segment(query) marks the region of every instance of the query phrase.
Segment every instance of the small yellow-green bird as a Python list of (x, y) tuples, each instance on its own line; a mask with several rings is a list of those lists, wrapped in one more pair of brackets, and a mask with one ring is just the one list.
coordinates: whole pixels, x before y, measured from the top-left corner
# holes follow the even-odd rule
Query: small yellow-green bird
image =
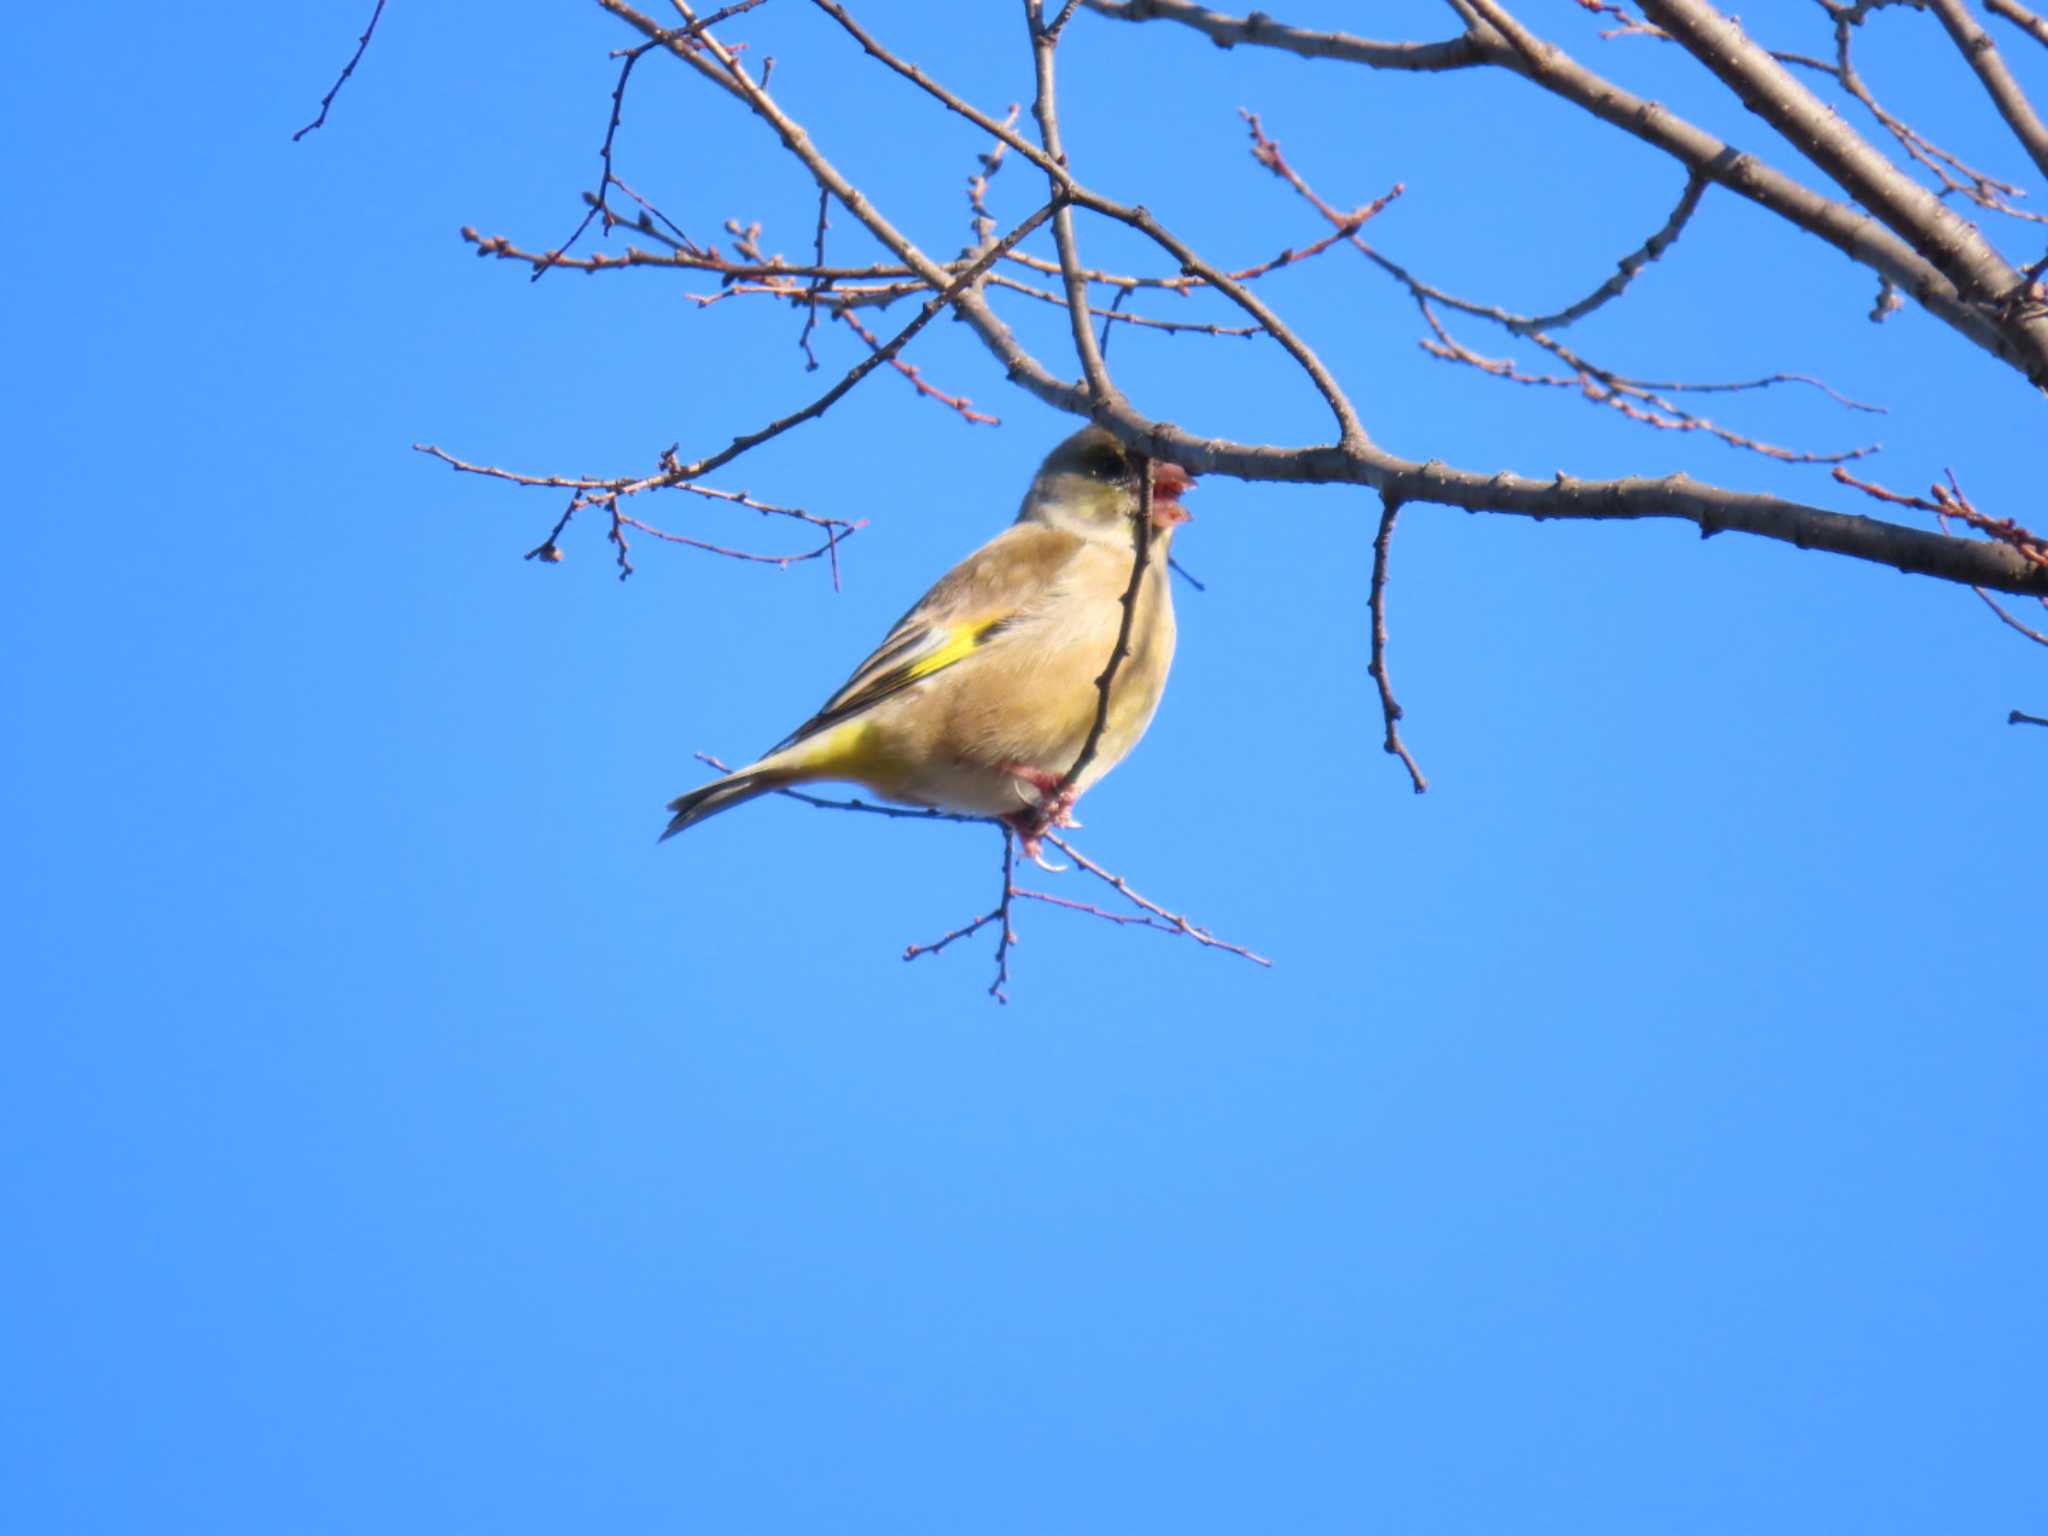
[(1129, 752), (1149, 726), (1163, 690), (1176, 644), (1167, 562), (1174, 527), (1189, 517), (1178, 500), (1195, 481), (1176, 465), (1154, 460), (1149, 564), (1139, 589), (1128, 655), (1115, 672), (1106, 722), (1092, 761), (1064, 797), (1056, 793), (1084, 746), (1099, 707), (1099, 679), (1115, 645), (1131, 575), (1140, 493), (1137, 467), (1113, 434), (1092, 425), (1067, 438), (1042, 462), (1014, 523), (947, 573), (896, 625), (837, 693), (765, 757), (673, 801), (664, 839), (741, 802), (785, 786), (822, 781), (849, 781), (886, 800), (1008, 821), (1034, 859), (1047, 825), (1071, 825), (1071, 804)]

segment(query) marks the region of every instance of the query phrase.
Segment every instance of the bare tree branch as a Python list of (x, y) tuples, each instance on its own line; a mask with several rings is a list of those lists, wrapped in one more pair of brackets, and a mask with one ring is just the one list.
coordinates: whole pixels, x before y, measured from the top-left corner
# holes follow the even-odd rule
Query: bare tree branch
[[(1465, 9), (1485, 26), (1466, 35), (1476, 61), (1510, 70), (1627, 134), (1660, 149), (1694, 172), (1732, 191), (1832, 245), (1907, 293), (1975, 344), (2015, 366), (2039, 386), (2048, 389), (2048, 338), (2008, 336), (1999, 323), (1997, 307), (1965, 296), (1941, 268), (1861, 210), (1815, 193), (1752, 155), (1736, 149), (1658, 104), (1639, 97), (1583, 66), (1560, 49), (1534, 38), (1495, 0), (1466, 0)], [(1340, 34), (1303, 34), (1319, 39), (1313, 47), (1291, 40), (1286, 50), (1383, 68), (1392, 66), (1344, 46)], [(1198, 8), (1169, 0), (1150, 0), (1144, 10), (1108, 8), (1103, 13), (1134, 22), (1159, 18), (1194, 26)], [(1203, 29), (1221, 25), (1234, 29), (1232, 41), (1273, 47), (1276, 24), (1262, 18), (1257, 24), (1204, 11)]]
[[(1964, 219), (1898, 169), (1744, 34), (1739, 25), (1701, 0), (1642, 0), (1644, 13), (1725, 82), (1739, 99), (1861, 204), (1933, 261), (1963, 295), (1989, 307), (2001, 304), (2022, 284), (2018, 272)], [(2029, 376), (2048, 386), (2048, 325), (2035, 322), (2015, 327), (2015, 340), (2026, 343)]]
[(2030, 10), (2016, 0), (1985, 0), (1986, 9), (2018, 26), (2044, 47), (2048, 47), (2048, 19)]
[[(1064, 176), (1051, 176), (1054, 204), (1053, 231), (1066, 293), (1066, 305), (1076, 349), (1090, 392), (1099, 402), (1107, 402), (1115, 395), (1089, 317), (1088, 286), (1078, 251), (1069, 195)], [(1043, 25), (1041, 0), (1026, 0), (1036, 81), (1033, 111), (1046, 157), (1055, 165), (1066, 165), (1057, 112), (1055, 59), (1059, 28)], [(1071, 4), (1061, 13), (1061, 27), (1073, 10)]]
[(1707, 178), (1692, 172), (1677, 202), (1664, 224), (1636, 249), (1617, 261), (1617, 273), (1582, 299), (1553, 314), (1530, 317), (1515, 323), (1527, 332), (1563, 329), (1623, 294), (1637, 275), (1650, 263), (1657, 260), (1674, 243), (1696, 211), (1708, 184)]
[[(940, 313), (954, 313), (1016, 386), (1062, 411), (1101, 422), (1125, 442), (1140, 470), (1141, 500), (1114, 644), (1098, 677), (1090, 728), (1064, 775), (1019, 771), (1042, 795), (1032, 814), (1005, 817), (1001, 891), (995, 906), (904, 957), (929, 955), (996, 924), (994, 997), (1007, 1002), (1016, 903), (1034, 900), (1126, 927), (1149, 927), (1267, 963), (1144, 897), (1055, 834), (1100, 749), (1151, 565), (1153, 461), (1250, 480), (1361, 485), (1382, 498), (1368, 591), (1370, 658), (1388, 753), (1401, 759), (1417, 794), (1429, 786), (1404, 740), (1388, 666), (1387, 590), (1393, 537), (1403, 508), (1424, 503), (1540, 519), (1682, 519), (1709, 536), (1729, 529), (1971, 586), (2007, 626), (2046, 646), (2048, 637), (2016, 619), (1993, 592), (2048, 599), (2048, 539), (1970, 504), (1953, 477), (1920, 498), (1836, 471), (1837, 481), (1882, 504), (1934, 518), (1922, 528), (1667, 474), (1598, 481), (1492, 473), (1400, 457), (1377, 445), (1343, 381), (1274, 304), (1266, 275), (1347, 244), (1405, 289), (1430, 331), (1421, 343), (1437, 355), (1511, 382), (1568, 389), (1655, 430), (1701, 433), (1789, 463), (1839, 462), (1874, 450), (1819, 453), (1781, 447), (1698, 414), (1695, 396), (1807, 384), (1854, 411), (1875, 410), (1801, 372), (1724, 383), (1635, 378), (1596, 363), (1559, 337), (1570, 325), (1623, 300), (1699, 214), (1712, 185), (1843, 251), (1879, 277), (1878, 319), (1908, 293), (1953, 331), (2048, 389), (2048, 258), (2018, 270), (1965, 214), (1967, 204), (2021, 217), (2020, 190), (1966, 164), (1881, 106), (1852, 64), (1850, 33), (1887, 0), (1823, 1), (1837, 62), (1758, 45), (1708, 0), (1639, 0), (1647, 26), (1608, 0), (1579, 0), (1582, 8), (1683, 50), (1844, 195), (1827, 196), (1604, 78), (1522, 25), (1504, 0), (1447, 0), (1465, 30), (1444, 42), (1384, 42), (1221, 13), (1181, 0), (1023, 0), (1034, 70), (1036, 139), (968, 101), (868, 33), (838, 0), (813, 1), (870, 59), (993, 141), (967, 185), (972, 244), (944, 258), (876, 204), (770, 90), (770, 68), (713, 29), (761, 2), (740, 0), (700, 19), (685, 0), (671, 0), (683, 24), (665, 27), (627, 0), (597, 0), (640, 39), (623, 50), (600, 157), (601, 178), (571, 239), (542, 252), (464, 229), (479, 254), (546, 270), (702, 272), (697, 306), (760, 298), (803, 311), (799, 347), (813, 370), (821, 317), (855, 332), (867, 354), (811, 402), (687, 463), (670, 447), (653, 473), (599, 477), (522, 474), (420, 447), (455, 470), (569, 495), (534, 560), (558, 561), (566, 528), (584, 508), (600, 513), (622, 577), (633, 569), (628, 539), (639, 534), (755, 563), (829, 559), (837, 585), (839, 544), (861, 525), (702, 485), (701, 478), (833, 407), (884, 363), (969, 423), (994, 420), (931, 382), (902, 354)], [(1108, 196), (1079, 172), (1062, 134), (1057, 71), (1060, 36), (1081, 8), (1131, 24), (1167, 22), (1218, 42), (1413, 74), (1487, 68), (1518, 76), (1681, 165), (1685, 184), (1659, 225), (1581, 297), (1546, 314), (1524, 313), (1446, 293), (1374, 248), (1360, 231), (1403, 187), (1348, 211), (1321, 198), (1248, 112), (1256, 157), (1318, 212), (1325, 232), (1252, 266), (1212, 259), (1137, 201)], [(648, 56), (669, 58), (760, 120), (816, 188), (806, 261), (770, 255), (760, 221), (727, 217), (728, 246), (701, 245), (620, 177), (615, 160), (629, 81), (646, 90)], [(1332, 441), (1293, 445), (1236, 441), (1177, 426), (1119, 389), (1106, 354), (1113, 327), (1272, 340), (1330, 411)], [(748, 551), (642, 522), (634, 496), (677, 490), (819, 529), (825, 542), (798, 555)], [(1912, 0), (1937, 14), (2035, 165), (2048, 173), (2048, 131), (1963, 0)], [(1042, 839), (1130, 903), (1127, 911), (1017, 884), (1017, 847), (1036, 859)], [(1047, 202), (1007, 231), (989, 210), (989, 182), (1012, 152), (1045, 178)], [(1079, 248), (1085, 215), (1135, 230), (1157, 254), (1129, 273), (1088, 267)], [(1027, 301), (1066, 309), (1069, 340), (1041, 359), (1003, 316)], [(1540, 372), (1474, 351), (1451, 333), (1482, 320), (1553, 359)], [(1831, 77), (1885, 129), (1864, 138), (1787, 70)], [(1223, 298), (1246, 325), (1130, 312), (1207, 291)], [(591, 224), (642, 235), (653, 248), (572, 254)], [(984, 820), (783, 792), (810, 805), (911, 819)], [(917, 312), (885, 341), (859, 317), (903, 302)], [(828, 223), (835, 241), (873, 239), (873, 259), (827, 263)], [(2040, 21), (2013, 0), (1986, 3), (2021, 27)], [(615, 187), (641, 210), (624, 218), (609, 201)], [(1023, 242), (1049, 226), (1051, 255)]]
[[(1729, 392), (1760, 389), (1794, 380), (1814, 385), (1850, 409), (1881, 412), (1881, 408), (1856, 403), (1806, 376), (1779, 374), (1756, 380), (1730, 383), (1652, 382), (1631, 378), (1590, 361), (1548, 334), (1543, 327), (1552, 317), (1531, 317), (1457, 297), (1424, 282), (1357, 235), (1358, 214), (1342, 214), (1316, 192), (1284, 156), (1278, 143), (1267, 135), (1259, 114), (1240, 109), (1254, 140), (1254, 157), (1316, 208), (1361, 255), (1410, 291), (1435, 339), (1420, 342), (1432, 354), (1520, 384), (1570, 389), (1635, 421), (1662, 430), (1704, 432), (1733, 446), (1785, 462), (1838, 463), (1875, 453), (1876, 445), (1829, 454), (1794, 451), (1732, 430), (1675, 405), (1659, 392)], [(1547, 351), (1573, 371), (1567, 376), (1529, 374), (1506, 360), (1483, 357), (1452, 338), (1431, 306), (1435, 303), (1489, 321)], [(1670, 220), (1641, 250), (1622, 260), (1617, 277), (1562, 314), (1566, 324), (1621, 293), (1646, 261), (1662, 253), (1695, 206), (1704, 181), (1694, 177)]]
[(316, 117), (291, 135), (295, 144), (325, 124), (331, 105), (364, 56), (384, 10), (386, 0), (376, 0), (364, 32), (359, 37), (356, 49), (325, 96), (321, 99)]
[(1369, 672), (1379, 693), (1385, 731), (1382, 747), (1388, 754), (1398, 756), (1408, 771), (1415, 794), (1425, 794), (1429, 784), (1403, 740), (1398, 726), (1405, 713), (1394, 696), (1386, 661), (1388, 637), (1384, 591), (1388, 580), (1391, 541), (1400, 511), (1400, 501), (1390, 496), (1383, 498), (1383, 509), (1373, 547), (1374, 555), (1370, 585), (1369, 608), (1371, 623)]
[[(787, 149), (900, 260), (933, 288), (942, 290), (1016, 382), (1047, 403), (1076, 415), (1093, 415), (1133, 446), (1197, 473), (1223, 473), (1247, 479), (1359, 483), (1399, 499), (1535, 517), (1614, 519), (1673, 517), (1692, 522), (1708, 535), (1732, 529), (1993, 590), (2032, 594), (2048, 590), (2043, 574), (2008, 549), (1816, 508), (1777, 497), (1700, 484), (1682, 475), (1585, 483), (1562, 473), (1546, 481), (1505, 473), (1489, 475), (1400, 459), (1373, 446), (1344, 393), (1306, 344), (1262, 302), (1204, 261), (1145, 214), (1090, 193), (1044, 153), (860, 33), (833, 0), (816, 0), (878, 59), (1031, 160), (1076, 203), (1136, 227), (1244, 308), (1292, 354), (1337, 414), (1342, 431), (1337, 444), (1290, 449), (1203, 437), (1146, 416), (1124, 401), (1096, 402), (1084, 387), (1061, 380), (1026, 350), (973, 283), (953, 278), (897, 229), (822, 155), (805, 132), (707, 33), (703, 50), (672, 49), (683, 63), (737, 97), (773, 128)], [(598, 2), (650, 36), (662, 30), (621, 0)], [(1472, 0), (1481, 10), (1498, 11), (1488, 0)]]
[(1091, 10), (1106, 17), (1133, 22), (1167, 19), (1201, 32), (1224, 49), (1246, 42), (1306, 57), (1336, 59), (1380, 69), (1428, 72), (1462, 69), (1490, 62), (1470, 35), (1432, 43), (1377, 42), (1342, 33), (1318, 33), (1280, 23), (1259, 12), (1237, 19), (1182, 0), (1085, 0)]
[(1958, 49), (1962, 52), (2017, 140), (2022, 144), (2041, 173), (2048, 177), (2048, 128), (2009, 69), (1994, 41), (1959, 0), (1924, 0), (1941, 21)]

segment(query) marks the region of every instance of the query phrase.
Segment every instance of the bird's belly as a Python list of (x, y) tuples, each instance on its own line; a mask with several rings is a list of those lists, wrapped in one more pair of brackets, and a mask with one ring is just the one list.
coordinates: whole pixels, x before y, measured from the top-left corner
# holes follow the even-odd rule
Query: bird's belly
[(928, 763), (914, 780), (901, 783), (891, 793), (893, 798), (958, 814), (993, 817), (1008, 815), (1037, 803), (1037, 791), (1006, 768), (968, 762)]
[(985, 695), (945, 697), (950, 690), (934, 689), (921, 710), (903, 711), (897, 720), (876, 721), (870, 753), (858, 778), (869, 788), (888, 799), (974, 816), (1002, 816), (1039, 804), (1043, 782), (1064, 774), (1075, 761), (1092, 721), (1093, 709), (1040, 709), (1027, 720)]
[[(1045, 637), (1027, 649), (940, 671), (874, 714), (867, 723), (859, 781), (886, 798), (967, 815), (1001, 816), (1040, 804), (1044, 785), (1073, 769), (1101, 707), (1098, 677), (1116, 636), (1110, 616), (1098, 614), (1073, 633)], [(1083, 792), (1119, 762), (1143, 735), (1160, 698), (1174, 645), (1170, 607), (1141, 629), (1133, 652), (1118, 669), (1107, 719), (1093, 758), (1075, 786)]]

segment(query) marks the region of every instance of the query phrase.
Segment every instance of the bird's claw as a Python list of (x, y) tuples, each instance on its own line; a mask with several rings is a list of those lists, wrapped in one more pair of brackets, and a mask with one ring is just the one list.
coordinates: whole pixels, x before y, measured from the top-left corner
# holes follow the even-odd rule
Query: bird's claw
[(1044, 815), (1042, 810), (1018, 811), (1002, 819), (1016, 837), (1024, 857), (1051, 874), (1065, 872), (1068, 866), (1049, 862), (1043, 854), (1043, 837), (1054, 823)]
[(1041, 839), (1035, 836), (1027, 836), (1022, 839), (1023, 851), (1026, 857), (1043, 870), (1050, 873), (1061, 873), (1068, 871), (1068, 865), (1049, 862), (1044, 856)]

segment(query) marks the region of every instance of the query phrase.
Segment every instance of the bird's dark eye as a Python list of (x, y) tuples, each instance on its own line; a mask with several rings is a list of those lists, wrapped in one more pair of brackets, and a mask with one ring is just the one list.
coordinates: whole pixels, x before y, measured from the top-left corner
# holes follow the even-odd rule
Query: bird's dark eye
[(1083, 467), (1090, 476), (1105, 480), (1120, 480), (1126, 477), (1130, 471), (1123, 452), (1115, 446), (1105, 445), (1091, 449), (1083, 458)]

